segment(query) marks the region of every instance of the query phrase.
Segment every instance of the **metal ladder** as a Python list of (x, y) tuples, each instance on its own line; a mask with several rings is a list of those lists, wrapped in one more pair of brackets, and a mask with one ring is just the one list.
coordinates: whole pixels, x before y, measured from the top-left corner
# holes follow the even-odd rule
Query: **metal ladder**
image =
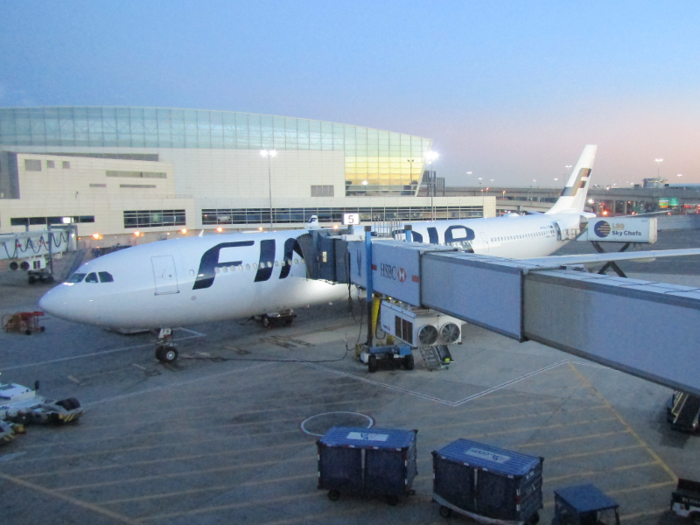
[(433, 346), (428, 346), (424, 347), (420, 347), (419, 349), (426, 368), (430, 371), (437, 370), (443, 368), (443, 365), (438, 355), (437, 351), (437, 347)]

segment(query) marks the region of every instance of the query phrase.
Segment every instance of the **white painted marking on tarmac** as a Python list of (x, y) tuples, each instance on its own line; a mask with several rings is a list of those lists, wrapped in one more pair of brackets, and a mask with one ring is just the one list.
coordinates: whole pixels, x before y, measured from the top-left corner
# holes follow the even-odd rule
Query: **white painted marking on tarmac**
[(209, 375), (184, 381), (176, 382), (158, 386), (151, 388), (107, 398), (93, 402), (83, 403), (83, 407), (90, 407), (98, 405), (121, 400), (171, 388), (176, 388), (202, 381), (205, 381), (234, 374), (239, 373), (266, 366), (270, 366), (273, 362), (265, 362), (242, 368), (216, 374)]
[(307, 366), (359, 381), (379, 387), (431, 401), (450, 407), (456, 407), (500, 390), (524, 380), (569, 363), (603, 369), (609, 368), (593, 363), (587, 363), (578, 361), (564, 360), (528, 373), (503, 383), (480, 392), (456, 401), (452, 401), (405, 388), (392, 385), (360, 376), (345, 372), (338, 371), (328, 367), (312, 363), (303, 363)]
[(316, 418), (328, 415), (337, 414), (347, 414), (360, 416), (366, 418), (368, 421), (368, 425), (366, 428), (370, 428), (374, 425), (374, 421), (371, 417), (361, 413), (345, 411), (335, 411), (333, 412), (328, 412), (315, 415), (310, 417), (306, 419), (301, 423), (301, 427), (302, 431), (309, 435), (316, 436), (322, 436), (325, 434), (317, 434), (312, 432), (305, 427), (306, 423)]
[[(51, 364), (86, 358), (106, 355), (144, 348), (154, 348), (155, 344), (153, 343), (148, 343), (146, 344), (136, 345), (124, 347), (92, 353), (60, 358), (56, 359), (13, 366), (0, 369), (2, 371), (14, 370)], [(177, 341), (183, 341), (203, 337), (206, 335), (187, 329), (181, 329), (194, 335), (177, 338)]]
[(26, 454), (26, 452), (19, 452), (17, 453), (7, 454), (0, 456), (0, 462), (6, 462), (11, 461), (11, 460)]

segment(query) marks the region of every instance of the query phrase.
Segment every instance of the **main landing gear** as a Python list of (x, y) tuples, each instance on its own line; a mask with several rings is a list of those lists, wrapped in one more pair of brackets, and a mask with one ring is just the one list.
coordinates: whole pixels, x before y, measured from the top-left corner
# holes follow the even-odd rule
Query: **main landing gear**
[(178, 359), (178, 352), (175, 345), (171, 328), (162, 328), (159, 333), (155, 355), (158, 360), (163, 363), (172, 363)]

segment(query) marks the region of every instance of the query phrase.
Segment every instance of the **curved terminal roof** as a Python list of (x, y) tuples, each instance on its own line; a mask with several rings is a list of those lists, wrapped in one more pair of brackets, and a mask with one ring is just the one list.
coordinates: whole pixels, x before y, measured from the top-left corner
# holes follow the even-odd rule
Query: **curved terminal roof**
[(344, 152), (346, 181), (350, 184), (387, 185), (418, 183), (423, 171), (423, 158), (432, 145), (432, 139), (353, 125), (299, 118), (225, 111), (188, 109), (126, 107), (29, 107), (25, 108), (0, 108), (0, 146), (13, 147), (109, 148), (262, 149), (337, 151)]

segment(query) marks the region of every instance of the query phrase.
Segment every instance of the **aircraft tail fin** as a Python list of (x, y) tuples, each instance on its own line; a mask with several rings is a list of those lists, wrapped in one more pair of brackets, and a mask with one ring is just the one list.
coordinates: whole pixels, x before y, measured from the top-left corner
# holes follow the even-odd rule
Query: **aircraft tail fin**
[(312, 215), (306, 225), (307, 229), (319, 229), (320, 227), (317, 215)]
[(588, 190), (588, 184), (594, 161), (597, 148), (597, 145), (586, 145), (568, 180), (564, 189), (560, 197), (551, 209), (546, 212), (546, 214), (562, 213), (563, 212), (579, 213), (583, 212)]

